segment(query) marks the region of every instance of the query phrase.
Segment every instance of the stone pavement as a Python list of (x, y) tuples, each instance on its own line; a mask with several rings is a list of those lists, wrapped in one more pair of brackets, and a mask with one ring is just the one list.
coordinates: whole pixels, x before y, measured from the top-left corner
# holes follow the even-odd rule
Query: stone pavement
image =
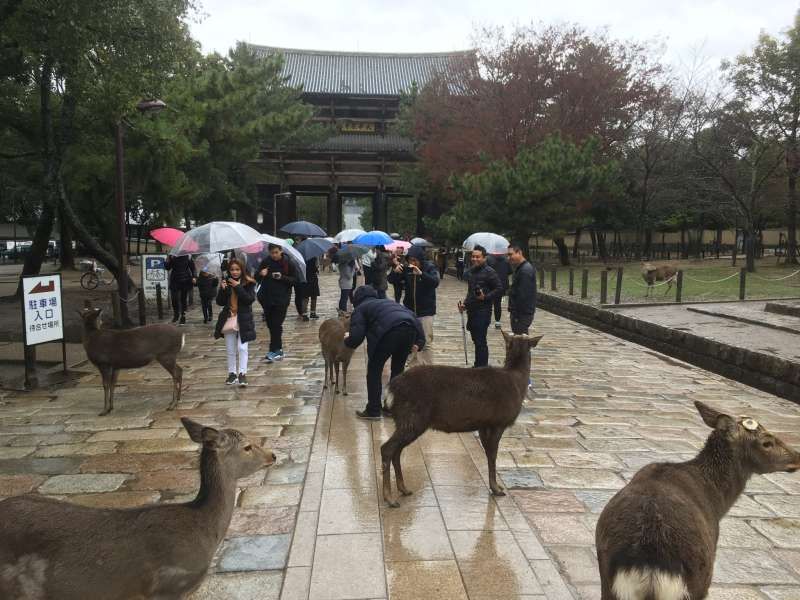
[[(275, 366), (258, 361), (264, 347), (264, 329), (252, 352), (251, 387), (241, 391), (224, 387), (224, 347), (210, 341), (208, 329), (198, 323), (187, 328), (189, 342), (180, 360), (187, 370), (183, 401), (175, 413), (163, 411), (169, 400), (169, 378), (158, 367), (124, 374), (113, 415), (98, 419), (103, 395), (97, 375), (86, 376), (76, 388), (26, 395), (0, 396), (0, 497), (34, 491), (97, 505), (126, 506), (191, 497), (197, 485), (197, 449), (181, 429), (176, 417), (188, 414), (199, 421), (235, 427), (262, 438), (280, 457), (277, 466), (243, 481), (234, 518), (211, 575), (192, 598), (331, 599), (599, 599), (598, 576), (593, 547), (594, 525), (604, 503), (640, 466), (655, 460), (684, 460), (699, 450), (707, 431), (690, 402), (698, 398), (737, 415), (748, 411), (789, 443), (800, 445), (800, 409), (796, 405), (542, 311), (536, 317), (536, 330), (546, 335), (534, 354), (535, 388), (516, 424), (502, 439), (498, 461), (501, 477), (510, 489), (508, 497), (493, 499), (487, 489), (484, 453), (473, 434), (447, 435), (429, 431), (403, 453), (404, 473), (414, 496), (401, 499), (401, 509), (385, 509), (379, 495), (378, 446), (392, 433), (392, 420), (374, 423), (356, 420), (352, 412), (365, 404), (364, 355), (359, 351), (351, 362), (349, 396), (321, 394), (322, 365), (314, 324), (287, 318), (287, 360)], [(712, 599), (800, 600), (800, 475), (756, 476), (723, 524)], [(435, 348), (438, 363), (463, 364), (460, 322), (453, 307), (462, 290), (451, 277), (440, 287)], [(334, 277), (325, 275), (323, 313), (331, 315), (337, 294)], [(502, 361), (501, 335), (493, 329), (490, 336), (492, 362)]]

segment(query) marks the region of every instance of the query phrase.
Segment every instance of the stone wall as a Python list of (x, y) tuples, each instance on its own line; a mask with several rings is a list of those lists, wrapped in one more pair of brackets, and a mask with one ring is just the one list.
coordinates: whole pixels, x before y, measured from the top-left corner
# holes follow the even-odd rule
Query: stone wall
[(796, 402), (800, 402), (800, 364), (770, 355), (741, 348), (628, 316), (621, 313), (592, 306), (540, 292), (536, 304), (543, 309), (650, 348), (743, 383)]

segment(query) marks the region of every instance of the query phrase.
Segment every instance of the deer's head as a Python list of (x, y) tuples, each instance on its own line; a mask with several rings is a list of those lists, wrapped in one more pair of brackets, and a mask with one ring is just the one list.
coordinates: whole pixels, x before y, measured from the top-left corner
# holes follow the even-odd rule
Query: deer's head
[(338, 318), (344, 327), (345, 331), (349, 331), (351, 316), (350, 312), (338, 310)]
[(84, 308), (77, 311), (82, 320), (84, 327), (88, 330), (99, 329), (101, 324), (101, 317), (102, 309), (93, 307), (86, 301)]
[(202, 445), (204, 449), (215, 453), (224, 471), (232, 474), (237, 479), (245, 477), (265, 467), (271, 466), (276, 460), (275, 454), (256, 445), (239, 431), (232, 429), (220, 429), (204, 426), (184, 416), (181, 421), (193, 441)]
[(794, 472), (800, 469), (800, 454), (766, 429), (756, 419), (749, 416), (734, 417), (720, 412), (701, 402), (695, 400), (695, 405), (706, 425), (719, 432), (737, 449), (744, 462), (753, 472), (761, 474), (775, 472)]
[(521, 357), (529, 357), (530, 353), (530, 349), (538, 345), (539, 341), (543, 338), (543, 335), (530, 336), (521, 334), (508, 334), (505, 330), (501, 330), (505, 342), (506, 350), (506, 358), (505, 365), (509, 366), (516, 363)]

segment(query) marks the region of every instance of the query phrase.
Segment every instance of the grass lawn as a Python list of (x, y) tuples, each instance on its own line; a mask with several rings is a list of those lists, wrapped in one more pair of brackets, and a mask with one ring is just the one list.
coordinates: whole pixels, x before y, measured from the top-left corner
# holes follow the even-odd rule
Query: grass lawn
[[(732, 267), (729, 259), (716, 261), (675, 261), (671, 262), (684, 272), (682, 296), (682, 302), (725, 300), (738, 300), (740, 285), (739, 271), (743, 261)], [(800, 297), (800, 274), (797, 269), (776, 265), (774, 258), (757, 261), (756, 273), (746, 275), (746, 299)], [(646, 298), (647, 287), (642, 277), (640, 263), (629, 263), (624, 266), (620, 303), (671, 302), (675, 300), (676, 285), (667, 293), (668, 285), (656, 286), (650, 298)], [(601, 272), (606, 268), (602, 265), (592, 265), (587, 267), (579, 266), (574, 267), (574, 299), (580, 300), (580, 288), (583, 267), (589, 270), (588, 286), (588, 297), (584, 302), (599, 304), (601, 293)], [(559, 267), (557, 271), (556, 294), (567, 296), (569, 285), (569, 267)], [(608, 303), (613, 303), (617, 281), (616, 266), (608, 270)], [(545, 285), (539, 289), (551, 292), (551, 271), (545, 273)]]

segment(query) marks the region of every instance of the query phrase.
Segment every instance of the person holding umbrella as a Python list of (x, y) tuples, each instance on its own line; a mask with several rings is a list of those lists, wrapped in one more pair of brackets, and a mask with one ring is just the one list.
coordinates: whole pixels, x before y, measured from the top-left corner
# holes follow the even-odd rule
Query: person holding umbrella
[[(170, 272), (169, 277), (169, 286), (171, 303), (173, 310), (173, 318), (172, 323), (178, 323), (183, 326), (186, 322), (186, 313), (189, 293), (197, 282), (195, 264), (189, 255), (182, 255), (178, 256), (168, 255), (165, 262), (165, 269)], [(128, 299), (122, 299), (123, 302)]]
[(404, 251), (402, 247), (396, 247), (394, 251), (391, 255), (390, 271), (387, 278), (387, 282), (392, 284), (394, 292), (394, 298), (397, 303), (401, 303), (404, 287), (404, 268), (406, 264), (403, 255)]
[(340, 257), (338, 251), (333, 257), (338, 267), (338, 282), (340, 290), (340, 298), (338, 307), (341, 312), (347, 312), (348, 300), (353, 301), (353, 294), (354, 280), (356, 268), (355, 259), (349, 259)]
[(424, 348), (412, 354), (409, 367), (418, 365), (433, 364), (433, 323), (436, 312), (436, 290), (440, 281), (438, 270), (432, 262), (425, 259), (425, 250), (419, 246), (411, 246), (408, 251), (408, 266), (401, 268), (404, 276), (404, 286), (405, 290), (404, 305), (413, 312), (420, 322), (424, 332), (426, 342)]
[(282, 341), (283, 324), (290, 301), (292, 287), (295, 282), (295, 269), (278, 245), (270, 244), (268, 248), (269, 253), (259, 264), (256, 275), (256, 279), (260, 284), (258, 295), (258, 300), (264, 310), (264, 318), (270, 333), (269, 350), (265, 357), (266, 362), (271, 363), (282, 360), (284, 356)]
[(471, 257), (472, 266), (468, 275), (468, 286), (466, 298), (458, 303), (458, 311), (467, 313), (467, 328), (470, 332), (475, 348), (475, 356), (474, 367), (481, 367), (488, 366), (489, 353), (487, 341), (487, 334), (491, 319), (494, 299), (503, 292), (501, 283), (495, 271), (486, 264), (487, 251), (483, 247), (478, 245), (472, 250)]
[(376, 246), (374, 249), (375, 255), (372, 260), (372, 284), (378, 294), (378, 298), (382, 299), (386, 299), (386, 291), (388, 288), (388, 275), (389, 263), (384, 250), (384, 246)]
[(247, 386), (248, 356), (248, 342), (256, 340), (256, 330), (251, 306), (255, 300), (255, 281), (245, 273), (243, 262), (231, 257), (228, 262), (225, 278), (221, 281), (216, 300), (217, 304), (222, 307), (214, 332), (215, 339), (224, 338), (226, 343), (228, 371), (228, 376), (225, 383), (231, 385)]

